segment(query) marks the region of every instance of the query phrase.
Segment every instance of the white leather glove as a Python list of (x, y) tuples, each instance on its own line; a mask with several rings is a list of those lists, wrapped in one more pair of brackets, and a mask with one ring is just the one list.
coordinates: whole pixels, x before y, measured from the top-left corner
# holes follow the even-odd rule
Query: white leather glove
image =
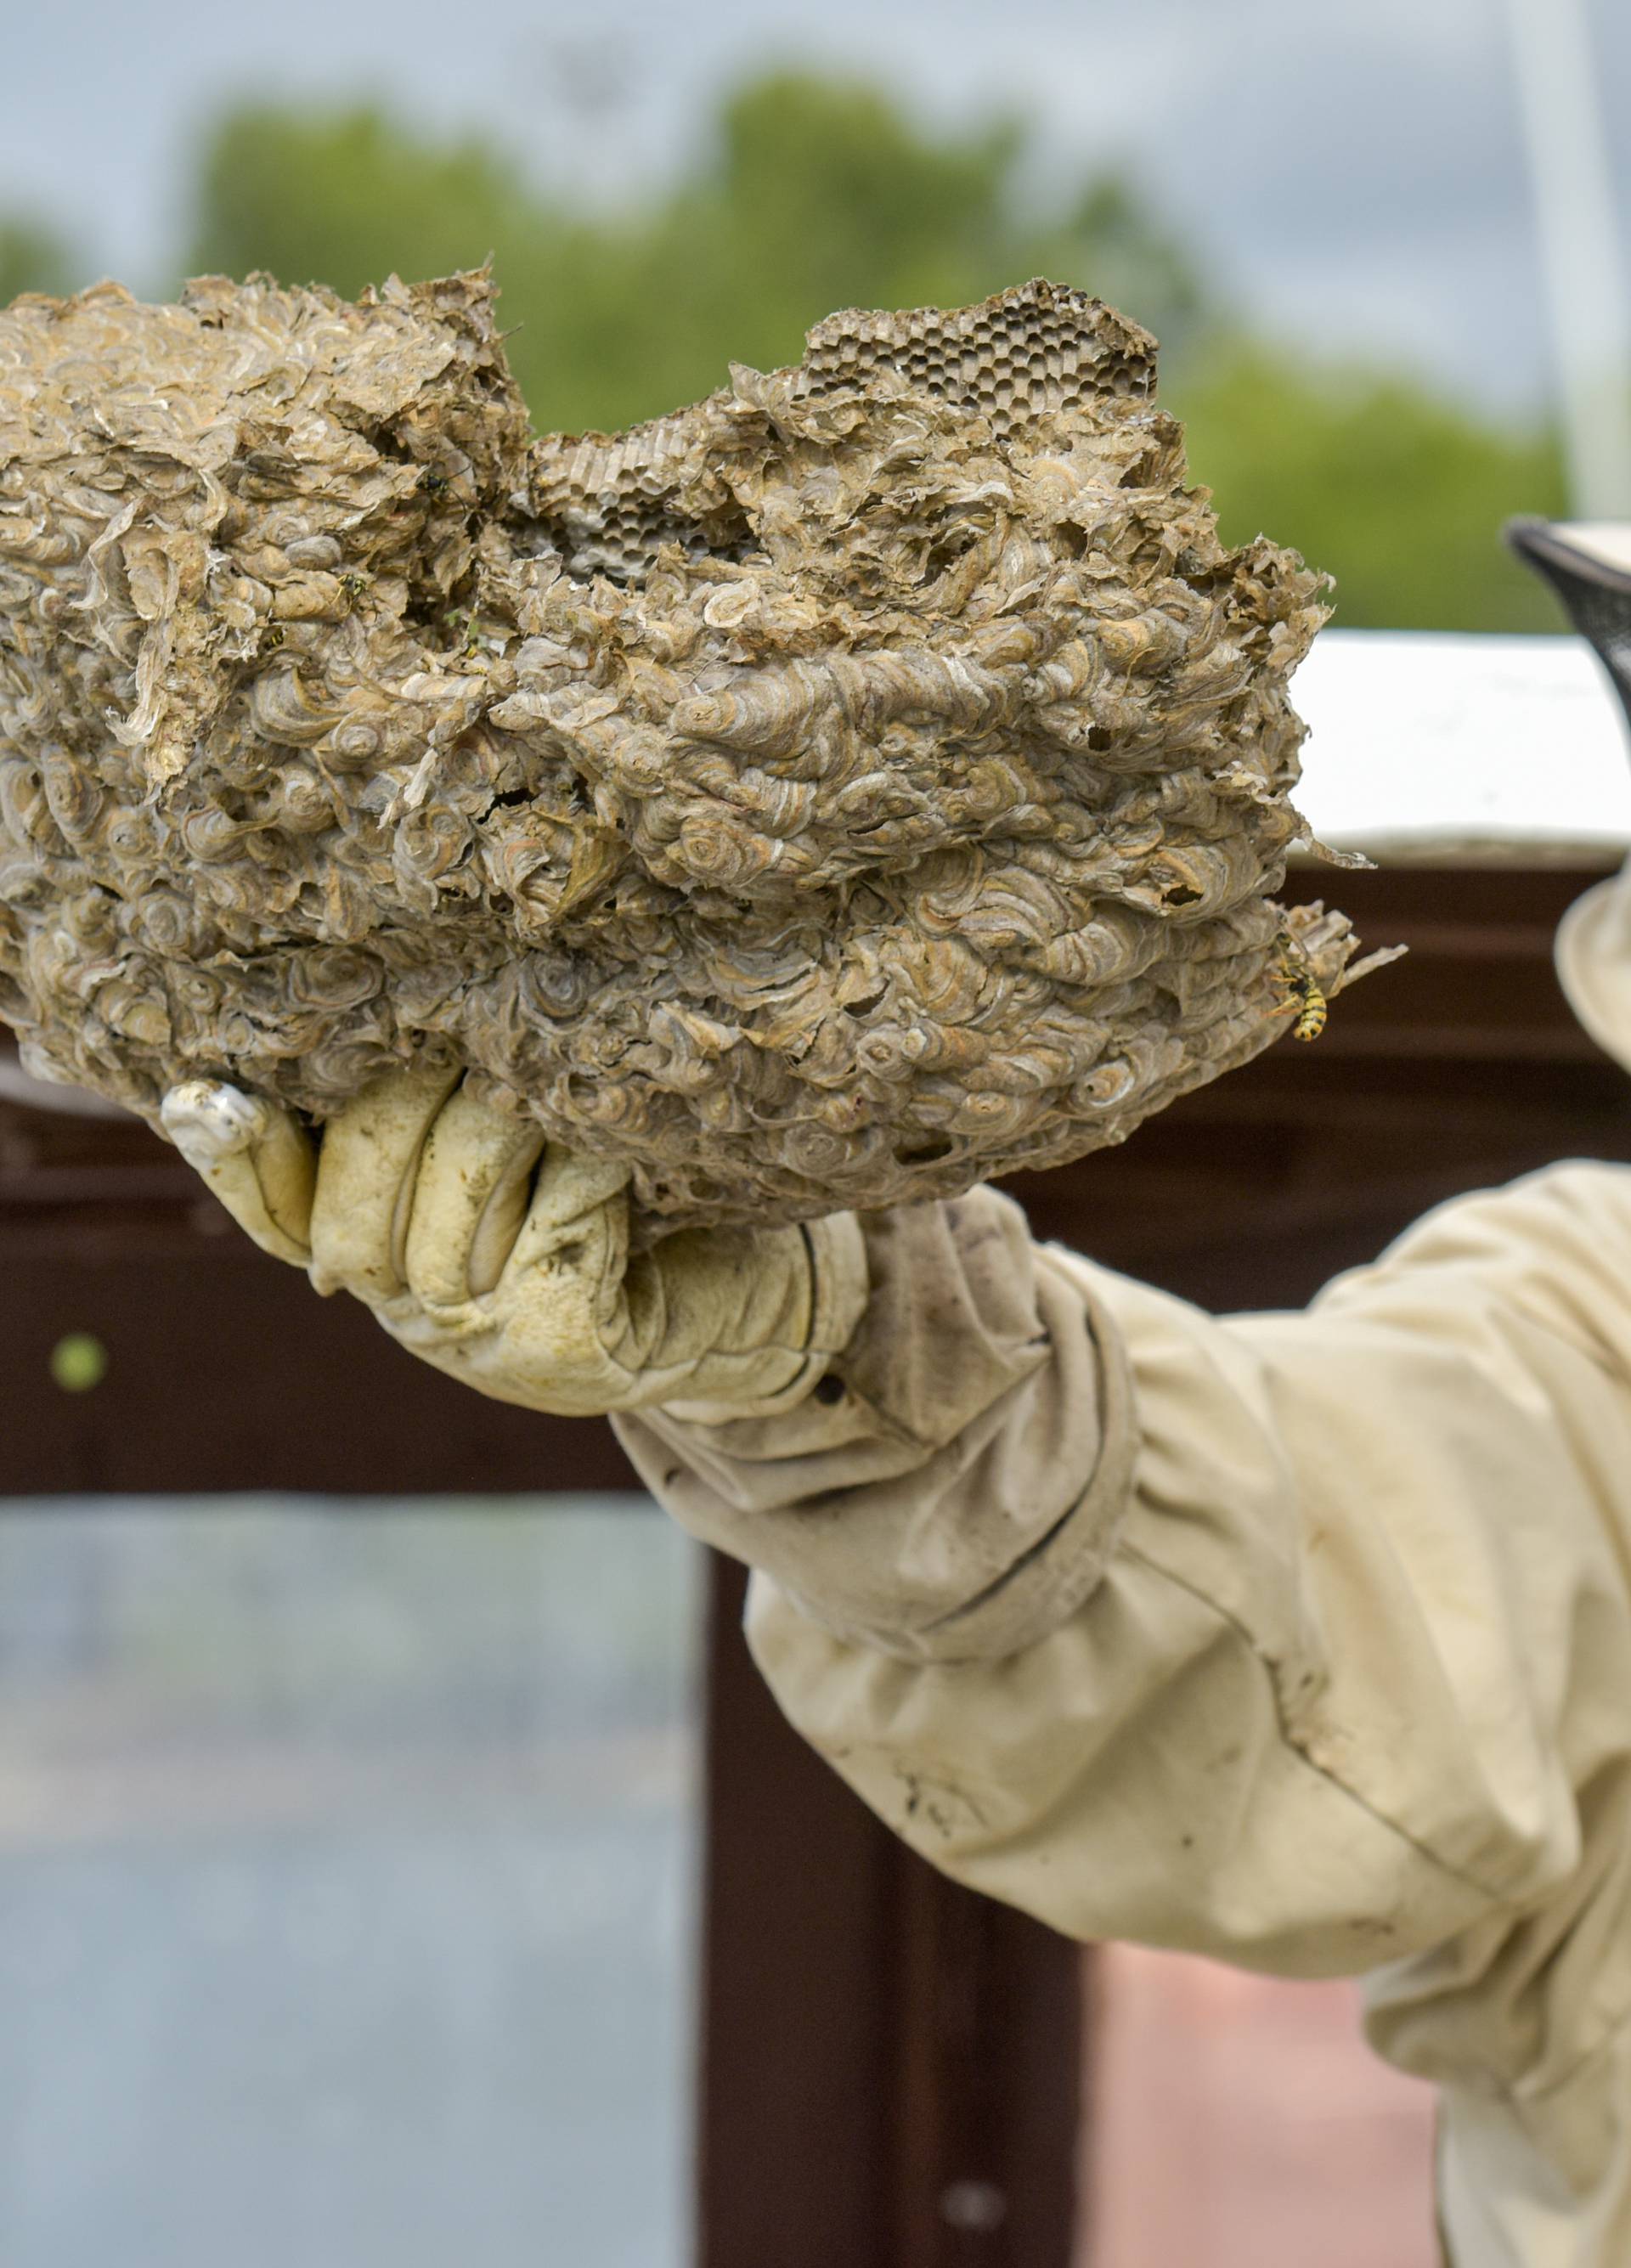
[(320, 1292), (346, 1289), (365, 1302), (393, 1337), (430, 1363), (495, 1398), (557, 1414), (590, 1415), (662, 1403), (703, 1422), (771, 1412), (801, 1401), (851, 1336), (867, 1303), (867, 1264), (860, 1226), (850, 1213), (793, 1228), (683, 1231), (631, 1257), (626, 1167), (549, 1150), (535, 1123), (478, 1099), (452, 1075), (407, 1070), (377, 1079), (326, 1126), (320, 1152), (288, 1112), (221, 1082), (190, 1080), (166, 1096), (161, 1117), (168, 1135), (257, 1245), (307, 1270)]

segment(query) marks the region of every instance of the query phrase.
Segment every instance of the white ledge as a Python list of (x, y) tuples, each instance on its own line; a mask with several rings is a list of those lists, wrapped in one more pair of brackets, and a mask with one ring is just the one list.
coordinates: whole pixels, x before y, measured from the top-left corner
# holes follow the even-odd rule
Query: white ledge
[(1600, 664), (1578, 637), (1324, 630), (1292, 681), (1293, 701), (1311, 728), (1303, 752), (1303, 779), (1295, 799), (1319, 837), (1334, 848), (1361, 850), (1379, 860), (1616, 864), (1631, 844), (1631, 746), (1619, 704)]

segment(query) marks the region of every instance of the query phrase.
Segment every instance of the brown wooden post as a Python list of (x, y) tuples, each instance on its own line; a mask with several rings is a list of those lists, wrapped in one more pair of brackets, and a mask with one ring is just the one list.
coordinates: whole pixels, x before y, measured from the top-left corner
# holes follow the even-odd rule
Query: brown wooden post
[(751, 1665), (741, 1631), (742, 1571), (716, 1560), (709, 1660), (707, 1811), (697, 2268), (1069, 2268), (1076, 2224), (1082, 2004), (1080, 1949), (1030, 1919), (947, 1881), (894, 1839), (786, 1726)]

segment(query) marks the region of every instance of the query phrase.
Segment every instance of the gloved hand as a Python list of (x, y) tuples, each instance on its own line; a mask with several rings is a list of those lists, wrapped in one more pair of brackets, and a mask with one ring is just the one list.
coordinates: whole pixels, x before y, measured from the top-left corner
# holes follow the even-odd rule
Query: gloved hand
[(319, 1152), (290, 1113), (220, 1082), (189, 1080), (164, 1099), (164, 1129), (247, 1233), (267, 1251), (307, 1269), (320, 1292), (346, 1289), (365, 1302), (393, 1337), (432, 1365), (495, 1398), (557, 1414), (591, 1415), (663, 1403), (702, 1421), (771, 1412), (801, 1400), (853, 1331), (867, 1303), (867, 1265), (859, 1223), (847, 1213), (802, 1227), (683, 1231), (631, 1257), (626, 1167), (546, 1148), (536, 1123), (480, 1100), (452, 1074), (405, 1070), (377, 1079), (326, 1126)]

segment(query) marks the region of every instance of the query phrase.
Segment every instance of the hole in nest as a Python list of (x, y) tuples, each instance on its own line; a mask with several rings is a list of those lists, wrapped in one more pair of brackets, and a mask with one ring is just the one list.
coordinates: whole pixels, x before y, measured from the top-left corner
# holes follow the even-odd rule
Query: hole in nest
[(1185, 907), (1199, 902), (1204, 894), (1199, 889), (1186, 884), (1179, 883), (1168, 887), (1163, 894), (1164, 901), (1169, 906)]
[(924, 576), (926, 580), (936, 579), (945, 573), (978, 541), (983, 530), (975, 525), (963, 523), (941, 531), (930, 544), (925, 557)]
[(935, 1162), (950, 1155), (956, 1145), (949, 1137), (939, 1137), (920, 1143), (901, 1145), (895, 1152), (897, 1162), (904, 1166)]
[(853, 1018), (864, 1017), (876, 1008), (886, 996), (887, 987), (880, 987), (871, 993), (845, 1005), (845, 1012)]
[(1099, 725), (1094, 725), (1089, 728), (1086, 736), (1086, 745), (1090, 751), (1102, 752), (1109, 749), (1112, 744), (1112, 736), (1108, 729)]

